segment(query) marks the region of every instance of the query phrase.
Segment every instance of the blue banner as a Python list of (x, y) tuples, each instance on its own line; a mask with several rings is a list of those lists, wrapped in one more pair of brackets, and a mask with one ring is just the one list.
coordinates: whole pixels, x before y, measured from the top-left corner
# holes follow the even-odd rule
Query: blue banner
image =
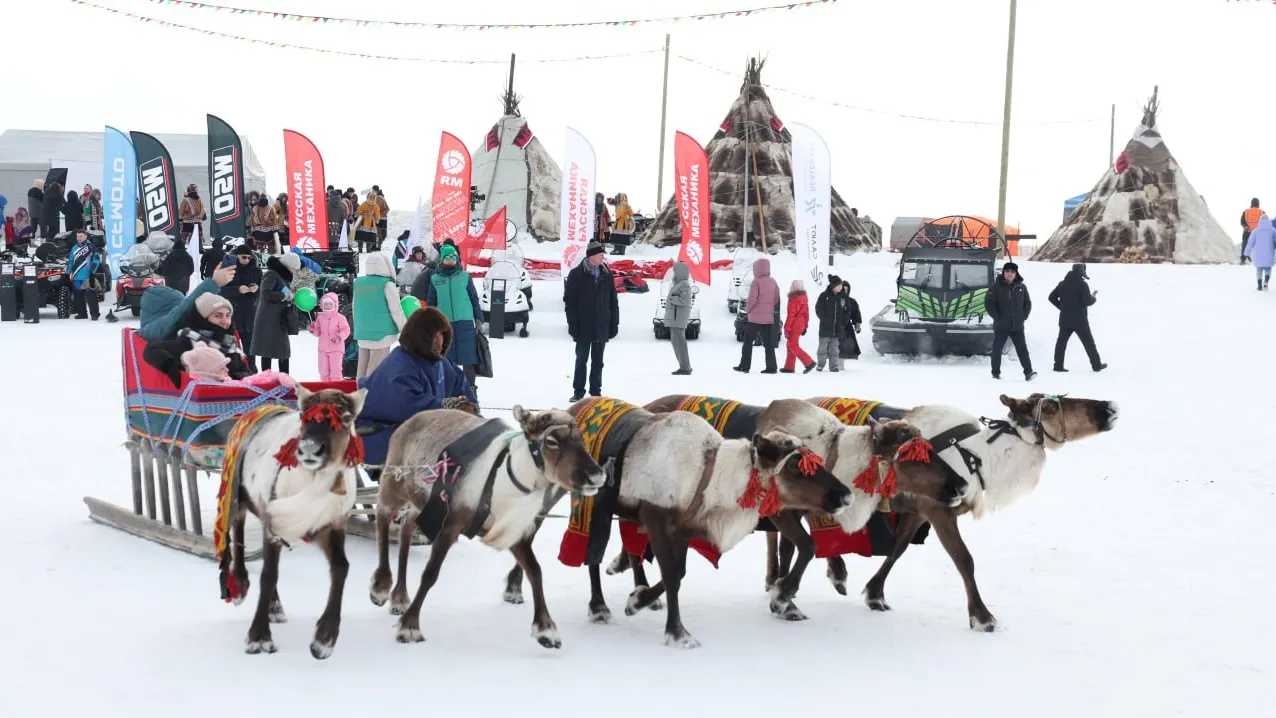
[(125, 252), (136, 243), (137, 183), (137, 162), (134, 146), (126, 134), (108, 125), (104, 131), (103, 189), (103, 213), (106, 247), (112, 277), (117, 277)]

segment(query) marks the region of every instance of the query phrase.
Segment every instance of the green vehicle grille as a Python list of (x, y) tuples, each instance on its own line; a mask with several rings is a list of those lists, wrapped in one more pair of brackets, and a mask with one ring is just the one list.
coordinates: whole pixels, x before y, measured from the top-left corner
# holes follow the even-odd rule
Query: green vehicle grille
[(984, 301), (987, 289), (978, 289), (961, 292), (945, 291), (932, 292), (904, 285), (899, 285), (896, 306), (898, 311), (906, 311), (913, 318), (935, 321), (947, 321), (967, 319), (978, 319), (986, 316)]

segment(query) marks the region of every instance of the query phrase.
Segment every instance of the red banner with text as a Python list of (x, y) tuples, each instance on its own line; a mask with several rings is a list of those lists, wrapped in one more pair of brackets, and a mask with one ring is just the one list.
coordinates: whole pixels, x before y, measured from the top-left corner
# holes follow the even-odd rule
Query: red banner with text
[(291, 130), (284, 130), (284, 142), (288, 196), (288, 217), (279, 219), (288, 221), (290, 244), (305, 251), (328, 250), (328, 236), (327, 203), (324, 195), (326, 183), (322, 157), (313, 143), (306, 136)]
[(503, 251), (507, 249), (507, 208), (503, 206), (480, 226), (476, 223), (471, 226), (469, 235), (461, 251), (463, 262), (467, 267), (476, 263), (483, 250)]
[(453, 134), (442, 132), (431, 201), (433, 242), (438, 244), (449, 238), (459, 245), (466, 241), (469, 231), (470, 211), (471, 157), (465, 145)]
[(710, 245), (709, 192), (708, 162), (706, 153), (696, 140), (684, 133), (677, 131), (674, 146), (676, 185), (676, 198), (682, 233), (682, 242), (678, 260), (690, 265), (690, 279), (709, 286), (711, 280)]

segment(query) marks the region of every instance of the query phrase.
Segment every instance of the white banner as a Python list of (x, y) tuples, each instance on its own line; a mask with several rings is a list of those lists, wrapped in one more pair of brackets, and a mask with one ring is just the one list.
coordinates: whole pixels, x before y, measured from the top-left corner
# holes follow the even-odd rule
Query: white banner
[(596, 155), (589, 141), (580, 133), (569, 127), (566, 131), (566, 146), (562, 175), (560, 215), (560, 235), (563, 241), (561, 263), (561, 269), (564, 280), (570, 271), (584, 256), (587, 246), (594, 236)]
[[(799, 269), (804, 280), (822, 289), (827, 285), (829, 263), (831, 208), (831, 159), (827, 143), (814, 129), (802, 124), (789, 124), (788, 128), (792, 139), (792, 169), (794, 184), (795, 216), (795, 245)], [(810, 285), (807, 290), (814, 291)]]

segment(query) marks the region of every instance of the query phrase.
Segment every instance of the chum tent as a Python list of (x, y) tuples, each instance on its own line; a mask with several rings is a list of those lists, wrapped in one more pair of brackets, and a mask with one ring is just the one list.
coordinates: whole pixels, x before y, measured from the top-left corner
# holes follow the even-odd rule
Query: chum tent
[[(709, 163), (710, 213), (711, 243), (740, 245), (744, 238), (744, 202), (747, 185), (751, 243), (757, 243), (764, 231), (767, 246), (794, 249), (796, 217), (791, 160), (791, 135), (777, 114), (761, 83), (760, 72), (765, 64), (763, 60), (750, 59), (738, 97), (705, 149)], [(866, 216), (858, 216), (834, 188), (831, 195), (830, 248), (834, 253), (875, 252), (882, 250), (882, 229)], [(667, 203), (639, 241), (661, 246), (679, 245), (682, 239), (676, 194)]]
[(1194, 190), (1157, 129), (1157, 93), (1155, 88), (1133, 137), (1086, 198), (1073, 213), (1034, 254), (1033, 260), (1068, 263), (1083, 262), (1138, 262), (1196, 264), (1237, 263), (1239, 248), (1209, 211), (1200, 195)]
[(502, 98), (504, 106), (503, 116), (489, 131), (472, 154), (473, 164), (471, 183), (485, 199), (479, 201), (473, 212), (473, 219), (488, 219), (503, 207), (507, 208), (507, 219), (513, 222), (519, 232), (526, 232), (540, 242), (560, 239), (561, 170), (519, 111), (519, 98), (509, 89)]
[[(35, 179), (43, 180), (50, 168), (63, 167), (67, 168), (67, 189), (79, 192), (85, 183), (100, 189), (103, 181), (104, 133), (25, 130), (14, 129), (0, 133), (0, 193), (10, 201), (10, 214), (20, 206), (26, 206), (26, 196)], [(188, 184), (196, 184), (202, 198), (208, 198), (208, 148), (206, 134), (154, 134), (167, 149), (173, 161), (177, 193), (183, 195)], [(244, 170), (244, 192), (266, 190), (265, 174), (247, 138), (241, 136)]]

